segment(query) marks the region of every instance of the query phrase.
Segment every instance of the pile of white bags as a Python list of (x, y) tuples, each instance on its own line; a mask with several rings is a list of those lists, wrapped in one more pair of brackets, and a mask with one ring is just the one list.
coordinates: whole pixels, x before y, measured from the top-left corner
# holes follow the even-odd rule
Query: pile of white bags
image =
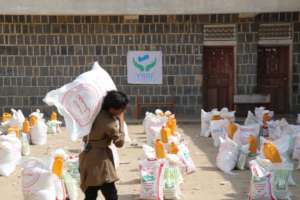
[[(215, 132), (213, 131), (218, 131), (217, 135), (221, 134), (220, 133), (219, 128), (221, 123), (223, 127), (227, 125), (230, 122), (234, 122), (235, 118), (235, 111), (229, 111), (228, 108), (224, 107), (219, 111), (216, 109), (211, 110), (213, 111), (207, 112), (202, 109), (201, 112), (201, 129), (200, 136), (208, 137), (212, 134), (212, 136), (216, 138), (217, 138), (216, 134), (214, 135), (213, 135)], [(217, 146), (218, 146), (219, 142), (218, 139), (214, 139), (214, 145)], [(215, 120), (213, 119), (214, 116), (217, 116), (221, 119)], [(222, 130), (222, 137), (225, 138), (224, 136), (224, 132)], [(221, 122), (220, 121), (220, 120), (225, 120)]]
[(158, 138), (160, 134), (161, 127), (165, 125), (167, 120), (167, 118), (163, 113), (161, 110), (157, 109), (156, 112), (156, 114), (150, 112), (146, 112), (145, 117), (143, 121), (144, 130), (146, 134), (147, 140), (147, 144), (151, 146), (153, 146), (154, 142), (155, 142), (156, 138)]
[(0, 175), (7, 176), (8, 176), (15, 171), (16, 167), (19, 162), (21, 158), (21, 144), (20, 140), (16, 137), (16, 134), (10, 134), (8, 135), (0, 135)]
[(103, 99), (108, 91), (112, 90), (116, 90), (116, 86), (107, 72), (96, 62), (95, 62), (91, 70), (80, 75), (72, 82), (65, 85), (58, 89), (49, 92), (43, 100), (50, 106), (55, 105), (58, 111), (64, 118), (66, 125), (67, 132), (70, 136), (73, 141), (84, 136), (88, 134), (92, 126), (94, 120), (99, 112), (100, 111)]

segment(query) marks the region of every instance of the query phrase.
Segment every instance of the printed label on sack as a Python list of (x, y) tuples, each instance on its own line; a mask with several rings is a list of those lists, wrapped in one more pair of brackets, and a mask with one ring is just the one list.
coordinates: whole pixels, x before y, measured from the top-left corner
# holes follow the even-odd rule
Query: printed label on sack
[(63, 105), (66, 109), (73, 117), (79, 125), (83, 127), (84, 126), (88, 125), (92, 121), (95, 114), (98, 114), (94, 112), (94, 111), (101, 105), (99, 101), (99, 95), (97, 90), (94, 86), (84, 83), (86, 84), (80, 84), (71, 89), (64, 95), (62, 99), (62, 103)]

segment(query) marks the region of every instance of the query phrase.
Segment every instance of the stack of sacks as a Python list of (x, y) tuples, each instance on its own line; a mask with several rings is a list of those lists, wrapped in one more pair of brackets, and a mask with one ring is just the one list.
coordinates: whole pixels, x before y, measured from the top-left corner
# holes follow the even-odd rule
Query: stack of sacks
[[(53, 152), (51, 156), (46, 158), (45, 160), (41, 160), (34, 158), (30, 158), (22, 164), (23, 169), (22, 174), (22, 183), (24, 199), (27, 200), (39, 199), (48, 200), (67, 200), (65, 199), (76, 200), (78, 197), (78, 183), (74, 177), (69, 171), (73, 171), (77, 177), (79, 173), (77, 167), (77, 172), (74, 172), (74, 168), (70, 170), (68, 169), (71, 165), (67, 163), (73, 162), (75, 161), (69, 161), (70, 159), (62, 149), (58, 149)], [(74, 162), (78, 163), (78, 160)]]
[(156, 109), (155, 112), (156, 113), (146, 112), (145, 117), (143, 121), (144, 130), (146, 134), (147, 138), (147, 144), (151, 146), (153, 146), (156, 139), (157, 138), (158, 138), (160, 133), (161, 127), (165, 125), (167, 121), (167, 117), (163, 111), (159, 109)]
[(181, 173), (188, 174), (194, 173), (196, 169), (193, 161), (191, 158), (187, 145), (183, 142), (182, 142), (179, 134), (176, 130), (176, 120), (175, 115), (173, 115), (169, 112), (164, 113), (157, 109), (156, 114), (147, 113), (144, 122), (144, 126), (148, 127), (151, 123), (153, 119), (157, 120), (155, 126), (157, 126), (157, 132), (150, 143), (150, 145), (143, 145), (144, 152), (146, 158), (140, 162), (141, 186), (140, 198), (145, 199), (181, 199), (182, 197), (180, 185), (183, 181)]
[(61, 127), (60, 129), (62, 122), (57, 119), (57, 113), (53, 111), (50, 116), (50, 120), (47, 121), (47, 125), (48, 129), (47, 133), (50, 134), (57, 134), (61, 133)]
[(224, 137), (222, 138), (225, 139), (225, 136), (224, 131), (221, 131), (223, 133), (220, 133), (220, 126), (221, 127), (226, 128), (229, 123), (234, 123), (235, 119), (235, 111), (229, 111), (228, 108), (223, 108), (219, 111), (216, 109), (211, 110), (213, 111), (207, 112), (202, 109), (201, 112), (201, 131), (200, 135), (205, 137), (209, 137), (212, 133), (213, 131), (217, 129), (218, 131), (217, 135), (220, 134)]
[(37, 111), (30, 114), (31, 129), (30, 130), (30, 136), (32, 144), (37, 145), (42, 145), (46, 144), (47, 140), (47, 130), (48, 128), (43, 117), (44, 116), (43, 112), (42, 114), (38, 108)]

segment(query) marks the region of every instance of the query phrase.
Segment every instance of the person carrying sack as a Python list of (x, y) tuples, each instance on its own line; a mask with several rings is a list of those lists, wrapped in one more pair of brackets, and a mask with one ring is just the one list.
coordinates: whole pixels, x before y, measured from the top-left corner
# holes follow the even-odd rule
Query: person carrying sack
[(124, 120), (124, 113), (129, 102), (128, 98), (124, 93), (117, 91), (109, 91), (105, 97), (100, 111), (94, 122), (91, 130), (89, 134), (83, 138), (85, 145), (84, 150), (80, 153), (79, 158), (80, 182), (80, 187), (85, 194), (85, 200), (96, 200), (98, 191), (101, 190), (102, 193), (106, 200), (117, 200), (118, 196), (115, 182), (119, 180), (114, 164), (112, 151), (109, 147), (112, 143), (119, 148), (124, 145), (124, 132), (123, 128)]

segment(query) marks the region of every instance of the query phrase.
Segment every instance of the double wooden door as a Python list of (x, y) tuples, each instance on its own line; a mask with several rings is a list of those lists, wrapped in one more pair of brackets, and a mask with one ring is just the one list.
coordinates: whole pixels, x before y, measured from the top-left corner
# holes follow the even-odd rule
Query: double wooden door
[(203, 78), (204, 82), (203, 83), (204, 107), (206, 110), (210, 110), (213, 108), (217, 108), (219, 109), (223, 107), (227, 107), (233, 109), (234, 82), (234, 52), (233, 47), (229, 46), (220, 46), (216, 47), (204, 47), (204, 65), (203, 72), (204, 76)]
[(275, 46), (277, 47), (271, 46), (258, 47), (258, 77), (257, 75), (258, 91), (260, 93), (267, 94), (271, 94), (271, 102), (270, 109), (274, 110), (277, 113), (285, 113), (289, 111), (289, 46)]

